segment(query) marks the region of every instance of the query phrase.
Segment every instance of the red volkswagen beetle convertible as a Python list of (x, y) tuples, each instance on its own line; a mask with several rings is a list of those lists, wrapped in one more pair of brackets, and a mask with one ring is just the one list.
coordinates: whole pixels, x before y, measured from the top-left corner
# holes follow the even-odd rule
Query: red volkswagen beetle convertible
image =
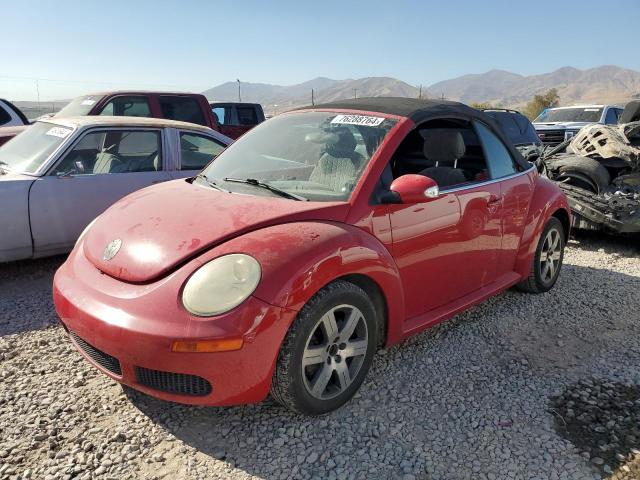
[(55, 275), (54, 290), (56, 309), (75, 346), (104, 373), (124, 384), (163, 399), (192, 404), (224, 405), (260, 402), (270, 393), (283, 405), (305, 414), (321, 414), (335, 409), (351, 398), (362, 383), (377, 347), (392, 345), (510, 287), (536, 293), (549, 290), (558, 279), (570, 223), (570, 211), (563, 193), (517, 153), (487, 115), (459, 103), (411, 99), (375, 98), (322, 105), (276, 116), (240, 138), (195, 178), (156, 185), (129, 195), (105, 211), (84, 231), (68, 259)]

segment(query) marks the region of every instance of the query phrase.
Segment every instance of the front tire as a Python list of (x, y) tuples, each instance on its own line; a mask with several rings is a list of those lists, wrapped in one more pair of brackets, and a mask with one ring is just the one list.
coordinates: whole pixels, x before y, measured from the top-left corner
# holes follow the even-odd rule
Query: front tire
[(549, 291), (555, 284), (559, 275), (562, 264), (564, 254), (565, 238), (564, 228), (560, 220), (555, 217), (551, 217), (547, 223), (540, 237), (528, 278), (517, 285), (520, 290), (529, 293), (543, 293)]
[(371, 365), (376, 348), (378, 332), (375, 309), (369, 297), (361, 288), (347, 281), (338, 280), (321, 289), (301, 310), (286, 336), (279, 354), (272, 382), (271, 393), (275, 400), (284, 406), (296, 412), (311, 415), (320, 415), (339, 408), (355, 394), (363, 381)]

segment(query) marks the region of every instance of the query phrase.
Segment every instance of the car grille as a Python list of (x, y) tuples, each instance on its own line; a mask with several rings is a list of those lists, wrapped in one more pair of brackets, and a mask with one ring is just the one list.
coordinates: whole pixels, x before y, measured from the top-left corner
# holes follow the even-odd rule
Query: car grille
[(561, 143), (565, 140), (565, 132), (564, 128), (559, 130), (541, 130), (537, 132), (540, 138), (544, 145), (549, 145), (553, 146), (557, 145)]
[(212, 389), (211, 384), (205, 379), (201, 377), (193, 375), (168, 372), (149, 369), (141, 367), (136, 367), (136, 377), (138, 383), (153, 389), (169, 393), (193, 396), (204, 396), (209, 394)]
[(97, 364), (103, 368), (116, 375), (121, 376), (122, 374), (121, 366), (119, 360), (112, 356), (96, 348), (85, 341), (75, 333), (70, 331), (69, 334), (75, 342), (84, 352), (87, 355)]

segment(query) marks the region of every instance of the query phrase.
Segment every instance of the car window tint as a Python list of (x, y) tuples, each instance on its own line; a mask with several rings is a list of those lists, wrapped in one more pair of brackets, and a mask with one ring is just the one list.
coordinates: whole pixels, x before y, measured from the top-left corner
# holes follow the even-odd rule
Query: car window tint
[(10, 121), (12, 117), (11, 116), (4, 108), (2, 104), (0, 104), (0, 125), (4, 125)]
[(160, 131), (142, 131), (110, 130), (108, 131), (95, 131), (85, 134), (81, 139), (55, 168), (52, 174), (56, 175), (65, 174), (77, 175), (149, 172), (162, 170), (161, 141)]
[(482, 143), (487, 161), (491, 178), (500, 178), (518, 172), (514, 161), (507, 148), (498, 137), (497, 137), (484, 125), (480, 123), (475, 123), (475, 126)]
[(181, 170), (200, 170), (206, 166), (212, 159), (216, 157), (224, 150), (225, 146), (219, 143), (211, 138), (195, 134), (180, 132), (181, 163)]
[(607, 111), (607, 112), (605, 120), (605, 124), (616, 124), (618, 121), (618, 116), (615, 109), (611, 108)]
[(191, 97), (163, 95), (159, 97), (160, 106), (162, 111), (163, 118), (188, 122), (206, 126), (207, 123), (203, 112), (198, 101)]
[(116, 97), (111, 100), (105, 105), (99, 115), (108, 116), (125, 116), (148, 117), (152, 116), (147, 97), (141, 96), (122, 96), (120, 97)]
[(255, 108), (251, 107), (237, 107), (238, 123), (241, 125), (254, 125), (258, 123), (257, 116)]

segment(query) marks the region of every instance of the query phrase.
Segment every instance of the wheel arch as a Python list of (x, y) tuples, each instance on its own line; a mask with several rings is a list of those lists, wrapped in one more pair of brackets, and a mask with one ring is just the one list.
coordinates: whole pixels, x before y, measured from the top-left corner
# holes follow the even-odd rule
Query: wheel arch
[[(545, 177), (539, 176), (536, 180), (536, 184), (529, 209), (525, 228), (523, 232), (514, 270), (524, 279), (528, 277), (532, 261), (540, 235), (550, 217), (557, 217), (564, 226), (571, 224), (571, 217), (570, 208), (566, 196), (554, 182)], [(568, 239), (570, 231), (566, 227), (565, 240)]]
[(551, 216), (557, 218), (561, 223), (563, 227), (564, 233), (564, 240), (566, 245), (570, 235), (571, 219), (569, 214), (564, 208), (560, 208), (555, 210)]
[(377, 343), (379, 348), (385, 346), (388, 333), (388, 301), (381, 287), (370, 277), (364, 274), (358, 273), (353, 274), (347, 274), (332, 281), (343, 280), (352, 283), (360, 288), (365, 292), (372, 302), (377, 315), (378, 339)]

